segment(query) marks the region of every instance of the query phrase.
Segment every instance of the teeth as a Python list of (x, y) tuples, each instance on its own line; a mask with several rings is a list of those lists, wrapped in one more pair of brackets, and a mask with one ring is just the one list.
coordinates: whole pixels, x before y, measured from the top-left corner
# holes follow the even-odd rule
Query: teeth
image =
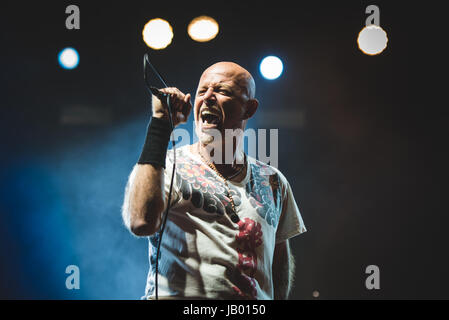
[(204, 112), (203, 110), (201, 114), (202, 116), (207, 115), (211, 115), (215, 116), (219, 117), (218, 116), (217, 114), (212, 112), (208, 110), (204, 110)]

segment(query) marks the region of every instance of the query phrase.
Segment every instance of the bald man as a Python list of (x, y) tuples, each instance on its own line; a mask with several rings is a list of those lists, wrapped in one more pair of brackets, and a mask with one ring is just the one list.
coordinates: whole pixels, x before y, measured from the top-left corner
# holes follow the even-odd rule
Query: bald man
[[(250, 73), (242, 67), (232, 62), (219, 62), (206, 69), (200, 78), (193, 107), (196, 134), (199, 138), (198, 143), (176, 149), (176, 170), (167, 223), (164, 231), (158, 270), (158, 299), (287, 299), (291, 289), (294, 272), (294, 259), (290, 251), (288, 239), (306, 231), (304, 224), (289, 183), (279, 170), (246, 155), (243, 149), (243, 132), (247, 122), (255, 113), (259, 104), (255, 96), (255, 82)], [(144, 146), (138, 162), (131, 172), (126, 189), (122, 212), (125, 225), (135, 236), (148, 236), (150, 265), (144, 299), (155, 299), (156, 250), (159, 240), (163, 213), (168, 204), (168, 196), (174, 157), (173, 150), (167, 151), (170, 134), (167, 107), (153, 95), (153, 116), (150, 122)], [(190, 94), (185, 94), (176, 88), (160, 89), (171, 96), (174, 126), (186, 122), (192, 109)], [(226, 129), (234, 130), (236, 138), (227, 138)]]

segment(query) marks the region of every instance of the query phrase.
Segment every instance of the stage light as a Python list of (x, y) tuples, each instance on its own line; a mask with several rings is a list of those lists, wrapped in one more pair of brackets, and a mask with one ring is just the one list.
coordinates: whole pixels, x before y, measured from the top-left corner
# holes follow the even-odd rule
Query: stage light
[(191, 38), (196, 41), (201, 42), (206, 42), (211, 40), (215, 38), (219, 31), (219, 26), (215, 19), (207, 16), (201, 16), (194, 19), (189, 23), (188, 28), (188, 33)]
[(283, 64), (281, 60), (277, 57), (275, 56), (269, 56), (265, 58), (261, 61), (260, 67), (260, 71), (263, 77), (269, 80), (273, 80), (276, 79), (282, 74), (283, 70)]
[(170, 24), (165, 20), (158, 18), (149, 21), (144, 27), (142, 33), (144, 42), (151, 48), (157, 50), (163, 49), (167, 47), (172, 41), (173, 37), (173, 30)]
[(62, 68), (67, 69), (73, 69), (77, 67), (79, 62), (79, 57), (78, 52), (74, 49), (69, 47), (64, 49), (59, 53), (58, 58), (59, 63)]
[(376, 55), (381, 53), (387, 46), (388, 39), (385, 31), (379, 26), (375, 24), (364, 27), (359, 33), (357, 41), (359, 49), (364, 53), (368, 55)]

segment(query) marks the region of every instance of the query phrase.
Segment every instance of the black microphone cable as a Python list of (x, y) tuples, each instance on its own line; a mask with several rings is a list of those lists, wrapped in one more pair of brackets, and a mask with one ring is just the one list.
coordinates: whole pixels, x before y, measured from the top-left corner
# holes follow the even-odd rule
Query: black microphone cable
[[(166, 224), (170, 206), (171, 202), (171, 198), (174, 179), (175, 174), (176, 170), (176, 146), (175, 141), (172, 135), (173, 156), (173, 166), (171, 179), (168, 197), (167, 206), (163, 217), (163, 221), (159, 233), (160, 233), (159, 240), (157, 246), (155, 272), (155, 297), (158, 301), (158, 273), (160, 250), (162, 239)], [(157, 89), (149, 84), (147, 78), (147, 65), (149, 65), (153, 71), (157, 76), (166, 89), (168, 86), (156, 68), (150, 63), (147, 52), (144, 56), (144, 80), (147, 87), (150, 92), (156, 96), (161, 100), (165, 98), (167, 106), (169, 117), (170, 126), (173, 134), (174, 127), (172, 115), (171, 102), (170, 95), (162, 92)]]

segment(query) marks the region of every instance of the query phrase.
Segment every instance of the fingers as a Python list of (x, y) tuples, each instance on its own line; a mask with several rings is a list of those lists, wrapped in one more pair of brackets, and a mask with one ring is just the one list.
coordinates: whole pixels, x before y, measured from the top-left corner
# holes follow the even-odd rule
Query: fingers
[(187, 121), (187, 119), (192, 109), (192, 105), (190, 100), (191, 98), (190, 92), (189, 94), (187, 94), (184, 100), (184, 106), (182, 110), (182, 113), (185, 118), (185, 121)]
[(170, 95), (170, 99), (173, 118), (174, 124), (176, 125), (180, 123), (183, 123), (187, 122), (188, 117), (192, 108), (191, 102), (190, 101), (191, 97), (190, 93), (186, 94), (182, 93), (179, 89), (171, 87), (167, 88), (161, 89), (161, 91)]

